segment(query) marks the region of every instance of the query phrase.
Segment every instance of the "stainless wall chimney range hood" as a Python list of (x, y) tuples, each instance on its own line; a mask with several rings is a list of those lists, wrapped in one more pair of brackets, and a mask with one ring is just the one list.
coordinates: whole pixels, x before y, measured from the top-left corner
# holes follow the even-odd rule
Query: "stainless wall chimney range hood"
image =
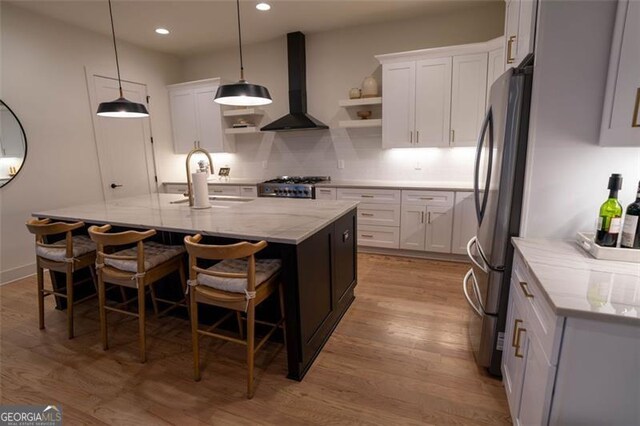
[(328, 129), (328, 126), (318, 120), (307, 113), (306, 70), (305, 35), (300, 32), (287, 33), (288, 66), (289, 88), (289, 114), (288, 114), (261, 128), (262, 131), (280, 131), (311, 130)]

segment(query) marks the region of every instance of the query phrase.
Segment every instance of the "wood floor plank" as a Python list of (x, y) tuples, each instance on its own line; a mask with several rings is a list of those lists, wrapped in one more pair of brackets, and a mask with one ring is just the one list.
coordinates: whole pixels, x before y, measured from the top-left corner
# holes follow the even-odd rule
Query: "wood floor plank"
[(192, 380), (189, 321), (173, 317), (155, 318), (150, 314), (147, 328), (148, 360), (144, 365), (137, 361), (137, 323), (118, 314), (109, 314), (110, 349), (104, 352), (100, 346), (97, 301), (90, 300), (76, 308), (76, 338), (66, 339), (66, 313), (55, 310), (52, 297), (46, 300), (46, 330), (38, 330), (34, 276), (0, 287), (0, 404), (62, 404), (65, 424), (120, 425), (207, 425), (324, 425), (328, 424), (399, 425), (430, 425), (511, 424), (502, 383), (475, 365), (467, 336), (470, 313), (460, 289), (462, 278), (469, 265), (458, 263), (378, 255), (360, 254), (358, 259), (359, 281), (354, 302), (303, 381), (297, 382), (286, 379), (286, 353), (278, 343), (267, 343), (256, 359), (256, 395), (251, 401), (245, 398), (245, 352), (243, 347), (210, 339), (202, 339), (203, 379), (197, 383)]

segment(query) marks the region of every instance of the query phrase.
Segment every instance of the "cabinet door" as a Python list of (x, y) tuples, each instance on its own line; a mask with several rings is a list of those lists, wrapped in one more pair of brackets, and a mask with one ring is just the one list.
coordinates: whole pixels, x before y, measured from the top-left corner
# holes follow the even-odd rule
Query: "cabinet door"
[(514, 66), (517, 54), (517, 46), (518, 30), (520, 11), (520, 0), (507, 0), (505, 8), (505, 28), (504, 35), (505, 39), (504, 50), (504, 69), (506, 70)]
[(522, 388), (521, 399), (524, 403), (521, 404), (518, 416), (518, 423), (522, 425), (539, 425), (548, 424), (550, 405), (555, 377), (556, 368), (550, 365), (545, 356), (540, 344), (533, 334), (529, 334), (527, 346), (526, 364)]
[(476, 146), (478, 137), (486, 106), (486, 89), (488, 56), (486, 53), (453, 56), (452, 87), (451, 122), (451, 146)]
[(450, 207), (439, 207), (427, 206), (426, 216), (426, 236), (425, 247), (426, 251), (449, 253), (451, 252), (453, 217), (453, 212)]
[(194, 93), (197, 116), (198, 138), (201, 147), (206, 149), (211, 152), (226, 152), (224, 136), (222, 130), (222, 118), (219, 104), (214, 102), (215, 95), (218, 87), (217, 85), (211, 85), (194, 89)]
[(489, 52), (488, 57), (487, 88), (486, 101), (485, 103), (488, 107), (490, 89), (493, 83), (501, 76), (504, 71), (503, 56), (503, 48), (499, 48), (493, 50)]
[(198, 140), (195, 97), (193, 91), (190, 87), (189, 89), (178, 89), (170, 91), (170, 103), (174, 148), (175, 153), (182, 154), (187, 153), (194, 147), (194, 143)]
[(414, 147), (415, 107), (415, 61), (410, 62), (396, 63), (383, 65), (383, 93), (382, 118), (383, 122), (382, 129), (382, 148), (407, 147)]
[(522, 386), (524, 375), (525, 362), (527, 353), (526, 338), (526, 331), (524, 321), (524, 312), (521, 299), (517, 295), (516, 289), (512, 283), (512, 289), (509, 296), (509, 302), (502, 358), (502, 369), (503, 381), (512, 418), (517, 419), (520, 409)]
[(425, 250), (426, 222), (425, 218), (426, 214), (424, 206), (402, 206), (401, 213), (400, 240), (400, 248), (414, 250)]
[(315, 199), (330, 200), (336, 200), (337, 197), (336, 192), (336, 188), (326, 188), (322, 187), (324, 188), (316, 188), (315, 191)]
[(452, 246), (452, 253), (462, 254), (466, 254), (466, 247), (469, 240), (476, 234), (477, 228), (477, 222), (475, 206), (472, 192), (456, 192), (455, 199), (453, 229)]
[(418, 61), (416, 66), (415, 113), (415, 145), (419, 147), (430, 147), (449, 146), (451, 99), (451, 77), (452, 57), (432, 59)]
[(528, 53), (534, 53), (535, 30), (537, 13), (537, 0), (519, 0), (520, 5), (519, 7), (518, 32), (516, 42), (516, 48), (514, 66), (520, 63)]
[(619, 1), (618, 10), (611, 54), (601, 129), (600, 144), (614, 146), (640, 146), (640, 47), (638, 46), (640, 38), (640, 1)]

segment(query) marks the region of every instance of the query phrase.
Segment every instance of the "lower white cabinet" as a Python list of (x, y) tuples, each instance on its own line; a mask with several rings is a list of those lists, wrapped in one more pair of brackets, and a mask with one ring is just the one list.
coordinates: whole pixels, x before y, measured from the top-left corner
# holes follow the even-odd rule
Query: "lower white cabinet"
[[(253, 185), (216, 184), (209, 183), (208, 186), (209, 196), (241, 196), (247, 198), (257, 198), (257, 187)], [(172, 194), (185, 194), (187, 191), (187, 183), (164, 183), (164, 192)]]
[(425, 219), (426, 206), (416, 205), (409, 205), (407, 206), (402, 206), (401, 219), (401, 225), (400, 248), (404, 249), (425, 251), (426, 228)]
[(445, 191), (434, 191), (402, 190), (402, 196), (400, 248), (414, 250), (435, 252), (450, 253), (451, 249), (453, 220), (453, 211), (454, 193)]
[(432, 252), (451, 253), (452, 232), (453, 222), (453, 210), (449, 207), (427, 206), (426, 215), (426, 227), (425, 250)]
[(477, 221), (474, 200), (472, 192), (455, 192), (455, 199), (453, 225), (453, 231), (451, 247), (451, 252), (457, 254), (466, 254), (466, 246), (469, 240), (474, 237), (477, 231)]
[(363, 246), (387, 248), (397, 249), (399, 245), (399, 227), (367, 225), (359, 225), (358, 226), (358, 240), (357, 238), (358, 245)]
[(524, 375), (526, 350), (527, 350), (526, 330), (524, 324), (523, 304), (520, 300), (516, 300), (519, 296), (517, 292), (512, 290), (509, 296), (509, 303), (505, 333), (505, 337), (502, 358), (503, 361), (502, 368), (503, 381), (511, 413), (519, 413)]
[(321, 200), (335, 200), (337, 199), (336, 188), (317, 187), (315, 191), (315, 198)]

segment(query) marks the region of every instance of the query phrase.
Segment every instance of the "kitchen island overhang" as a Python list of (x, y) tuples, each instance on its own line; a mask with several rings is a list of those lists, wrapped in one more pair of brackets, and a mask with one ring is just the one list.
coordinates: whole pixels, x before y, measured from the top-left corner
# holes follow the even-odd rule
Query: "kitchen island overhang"
[(171, 204), (183, 197), (173, 194), (152, 194), (50, 210), (33, 212), (34, 217), (68, 221), (83, 221), (88, 225), (109, 223), (115, 227), (130, 229), (157, 229), (159, 241), (168, 244), (182, 244), (183, 235), (199, 233), (208, 237), (212, 243), (227, 244), (243, 240), (251, 241), (266, 240), (269, 244), (264, 254), (282, 259), (283, 265), (282, 276), (285, 286), (285, 304), (288, 370), (288, 377), (297, 380), (302, 379), (354, 299), (354, 291), (357, 281), (357, 236), (356, 201), (298, 200), (258, 198), (250, 200), (213, 200), (211, 209), (197, 210), (183, 204)]

